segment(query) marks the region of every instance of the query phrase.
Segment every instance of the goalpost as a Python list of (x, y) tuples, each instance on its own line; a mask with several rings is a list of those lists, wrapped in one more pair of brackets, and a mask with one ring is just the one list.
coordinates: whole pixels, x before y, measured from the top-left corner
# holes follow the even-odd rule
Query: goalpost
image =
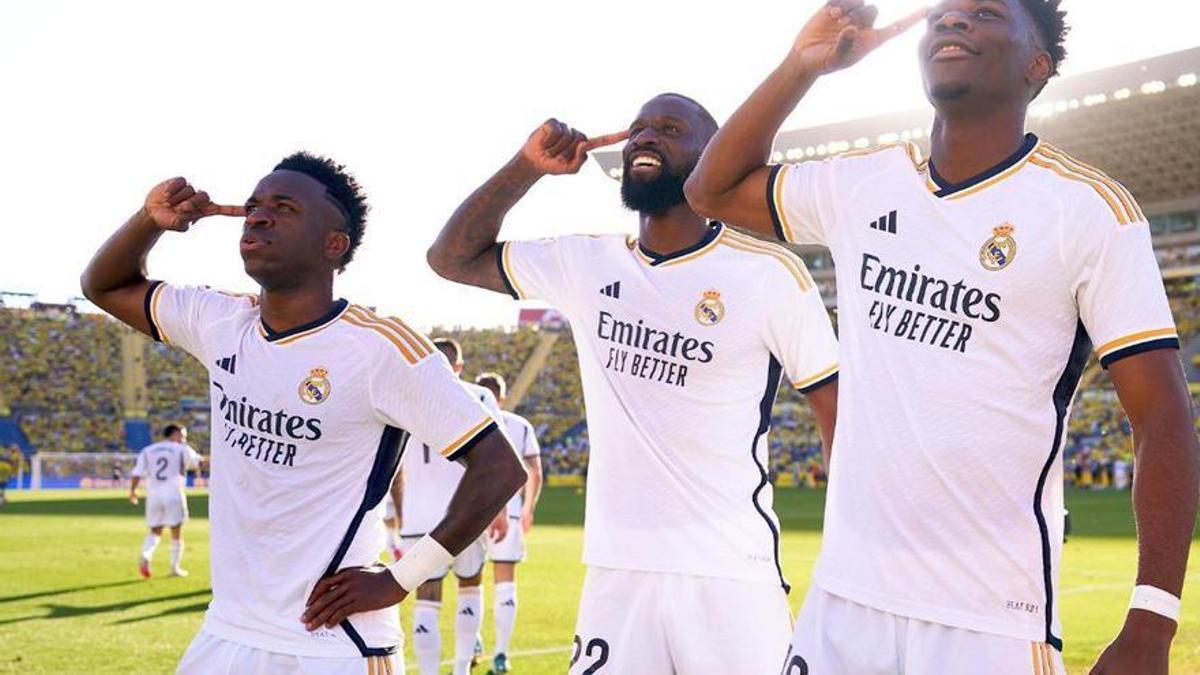
[(30, 459), (30, 488), (35, 490), (45, 488), (99, 488), (122, 487), (127, 485), (137, 454), (133, 452), (36, 452)]

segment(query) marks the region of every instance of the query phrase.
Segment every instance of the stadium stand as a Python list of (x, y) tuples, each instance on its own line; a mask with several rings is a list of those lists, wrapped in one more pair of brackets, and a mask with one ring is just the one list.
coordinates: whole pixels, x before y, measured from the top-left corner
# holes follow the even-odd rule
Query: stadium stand
[[(203, 366), (176, 349), (146, 341), (136, 357), (129, 356), (129, 330), (104, 317), (80, 311), (75, 306), (30, 303), (20, 308), (0, 304), (0, 334), (6, 347), (0, 373), (0, 460), (37, 451), (91, 453), (133, 449), (125, 428), (156, 429), (168, 422), (187, 423), (193, 445), (207, 453), (209, 416), (208, 385)], [(1033, 110), (1031, 129), (1084, 161), (1098, 166), (1130, 188), (1151, 220), (1156, 251), (1184, 346), (1182, 354), (1191, 382), (1200, 381), (1200, 209), (1200, 86), (1200, 49), (1193, 49), (1052, 82)], [(500, 371), (512, 384), (528, 365), (529, 387), (516, 398), (516, 411), (531, 420), (540, 435), (546, 474), (575, 477), (586, 475), (589, 446), (574, 343), (557, 313), (523, 308), (517, 329), (433, 330), (430, 335), (450, 335), (463, 343), (467, 380), (485, 371)], [(1064, 460), (1068, 480), (1084, 486), (1107, 487), (1131, 469), (1131, 431), (1105, 373), (1094, 363), (1089, 367), (1071, 419)], [(773, 157), (778, 161), (806, 161), (886, 142), (909, 139), (928, 151), (928, 111), (912, 111), (781, 133)], [(800, 394), (783, 389), (772, 414), (770, 471), (777, 484), (817, 487), (824, 482), (819, 435)], [(832, 262), (824, 251), (801, 249), (835, 317)], [(612, 177), (620, 177), (619, 154), (600, 153), (600, 164)], [(60, 462), (56, 472), (83, 471)], [(562, 331), (557, 340), (544, 339), (550, 331)], [(143, 368), (138, 377), (129, 377), (128, 368)]]

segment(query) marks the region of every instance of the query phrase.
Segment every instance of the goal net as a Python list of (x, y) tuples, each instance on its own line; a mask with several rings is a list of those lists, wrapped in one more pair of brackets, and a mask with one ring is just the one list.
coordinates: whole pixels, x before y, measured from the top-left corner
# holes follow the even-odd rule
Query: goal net
[(132, 452), (119, 453), (105, 452), (98, 453), (86, 452), (38, 452), (33, 455), (30, 462), (30, 485), (31, 489), (52, 488), (106, 488), (127, 487), (137, 454)]

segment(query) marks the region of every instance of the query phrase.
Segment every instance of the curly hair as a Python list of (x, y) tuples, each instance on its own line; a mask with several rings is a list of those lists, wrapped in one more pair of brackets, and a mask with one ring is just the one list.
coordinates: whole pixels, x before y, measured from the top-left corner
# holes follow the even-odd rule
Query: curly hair
[(1051, 76), (1057, 75), (1061, 64), (1066, 58), (1065, 38), (1070, 29), (1066, 22), (1066, 11), (1060, 9), (1061, 0), (1020, 0), (1021, 4), (1033, 20), (1044, 48), (1051, 58), (1053, 66)]
[(343, 271), (352, 258), (362, 239), (366, 224), (366, 218), (370, 208), (364, 192), (354, 176), (346, 172), (344, 165), (338, 163), (327, 157), (314, 155), (304, 151), (300, 151), (286, 157), (275, 166), (273, 170), (287, 170), (302, 173), (312, 178), (324, 186), (328, 196), (339, 208), (346, 220), (346, 233), (349, 239), (349, 246), (338, 268), (339, 272)]

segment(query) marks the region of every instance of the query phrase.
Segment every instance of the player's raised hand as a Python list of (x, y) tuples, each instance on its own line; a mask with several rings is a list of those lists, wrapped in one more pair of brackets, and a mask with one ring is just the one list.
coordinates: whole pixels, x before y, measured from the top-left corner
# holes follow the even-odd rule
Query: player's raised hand
[(866, 4), (861, 0), (830, 0), (807, 22), (794, 42), (793, 53), (814, 66), (819, 74), (826, 74), (853, 65), (882, 44), (906, 31), (925, 17), (929, 9), (923, 8), (889, 25), (879, 28), (874, 27), (878, 12), (877, 6)]
[(165, 230), (186, 231), (195, 221), (208, 216), (221, 215), (237, 217), (245, 217), (245, 207), (220, 205), (213, 203), (206, 192), (195, 190), (184, 178), (176, 177), (162, 182), (154, 187), (146, 197), (143, 209), (155, 225)]
[(307, 630), (312, 631), (323, 626), (332, 628), (353, 614), (390, 607), (402, 601), (408, 594), (397, 582), (389, 569), (381, 565), (367, 567), (346, 568), (318, 582), (308, 599), (305, 611), (301, 618)]
[(577, 130), (555, 119), (549, 119), (538, 127), (530, 136), (520, 152), (521, 157), (528, 162), (539, 172), (545, 175), (573, 174), (578, 172), (586, 160), (588, 152), (597, 148), (618, 143), (627, 139), (629, 135), (628, 130), (591, 139)]

